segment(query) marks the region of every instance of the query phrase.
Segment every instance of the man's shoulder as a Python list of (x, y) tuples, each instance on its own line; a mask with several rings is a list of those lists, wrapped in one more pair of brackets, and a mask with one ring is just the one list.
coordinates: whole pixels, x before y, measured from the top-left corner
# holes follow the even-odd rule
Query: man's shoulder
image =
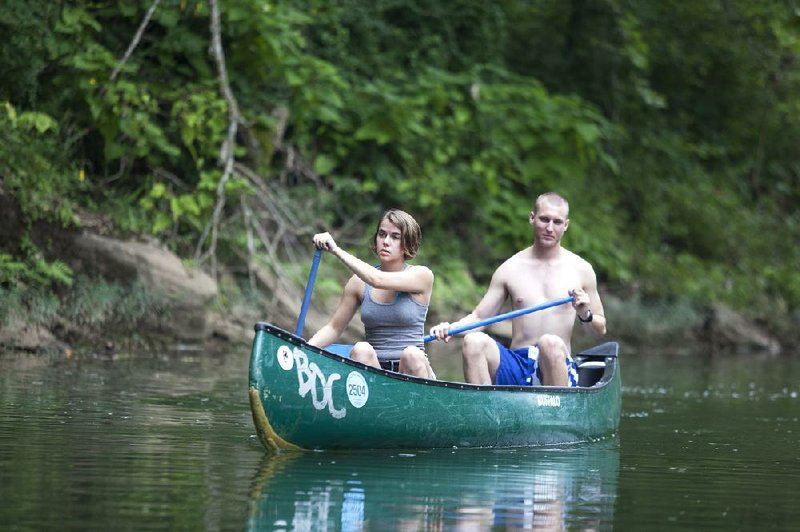
[(562, 248), (562, 250), (565, 254), (565, 258), (579, 271), (593, 271), (593, 268), (590, 262), (581, 256), (576, 253), (566, 249), (567, 248)]
[(528, 247), (518, 251), (507, 259), (501, 265), (501, 267), (508, 264), (514, 264), (523, 263), (530, 260), (532, 253), (531, 254), (532, 247)]
[(505, 273), (513, 271), (520, 267), (524, 267), (530, 260), (530, 247), (519, 251), (507, 259), (496, 268), (495, 273), (502, 275)]

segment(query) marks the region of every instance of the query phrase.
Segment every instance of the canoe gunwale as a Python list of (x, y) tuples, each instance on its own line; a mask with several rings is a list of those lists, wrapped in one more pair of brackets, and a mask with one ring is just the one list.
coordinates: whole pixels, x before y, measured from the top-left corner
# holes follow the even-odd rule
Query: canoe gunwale
[(254, 327), (255, 332), (263, 331), (306, 350), (312, 351), (335, 362), (349, 365), (362, 371), (383, 375), (392, 379), (425, 385), (464, 390), (517, 392), (524, 393), (540, 393), (544, 391), (548, 393), (566, 394), (583, 393), (600, 393), (613, 381), (617, 372), (618, 344), (614, 342), (607, 342), (575, 354), (573, 358), (579, 364), (588, 360), (605, 361), (605, 367), (602, 377), (592, 386), (565, 387), (547, 386), (499, 385), (483, 385), (460, 382), (439, 380), (431, 380), (378, 368), (345, 358), (309, 344), (306, 340), (290, 332), (265, 322), (257, 322)]

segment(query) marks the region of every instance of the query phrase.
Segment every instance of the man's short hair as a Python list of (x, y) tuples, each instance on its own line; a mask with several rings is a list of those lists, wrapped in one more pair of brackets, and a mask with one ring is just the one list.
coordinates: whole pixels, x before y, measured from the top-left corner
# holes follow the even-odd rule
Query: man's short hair
[(537, 212), (539, 207), (542, 202), (546, 202), (557, 205), (562, 204), (566, 206), (567, 212), (567, 216), (569, 212), (569, 203), (564, 197), (559, 194), (555, 192), (547, 192), (540, 195), (536, 200), (534, 204), (534, 212)]

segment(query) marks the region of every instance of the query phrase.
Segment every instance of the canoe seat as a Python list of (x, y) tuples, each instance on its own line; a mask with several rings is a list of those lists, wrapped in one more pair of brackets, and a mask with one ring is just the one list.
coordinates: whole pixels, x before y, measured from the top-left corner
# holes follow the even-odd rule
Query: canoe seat
[[(346, 358), (350, 358), (353, 345), (347, 344), (330, 344), (325, 350), (336, 355)], [(395, 372), (399, 372), (399, 359), (397, 360), (381, 360), (380, 363), (381, 368)]]
[(341, 356), (345, 358), (350, 358), (350, 353), (352, 349), (352, 345), (346, 344), (332, 344), (325, 348), (325, 350), (331, 353)]
[(577, 364), (578, 372), (578, 385), (582, 387), (590, 387), (596, 384), (602, 377), (605, 371), (606, 365), (605, 361), (591, 360), (587, 360)]

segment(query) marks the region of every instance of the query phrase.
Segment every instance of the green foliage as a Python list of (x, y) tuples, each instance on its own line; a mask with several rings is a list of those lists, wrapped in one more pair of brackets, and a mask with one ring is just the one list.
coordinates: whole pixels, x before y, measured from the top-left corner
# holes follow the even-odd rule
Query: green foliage
[[(482, 296), (485, 287), (478, 284), (469, 272), (469, 267), (462, 261), (451, 258), (440, 265), (435, 272), (434, 289), (430, 305), (433, 321), (453, 321), (472, 311)], [(423, 255), (418, 262), (427, 263)]]
[(47, 0), (5, 0), (0, 11), (0, 32), (3, 36), (3, 45), (0, 49), (0, 63), (3, 69), (3, 80), (0, 84), (0, 101), (10, 101), (14, 105), (29, 105), (37, 100), (40, 92), (40, 77), (47, 66), (45, 50), (55, 42), (56, 38), (51, 31), (54, 20), (57, 16), (59, 8), (58, 4)]
[[(63, 262), (46, 260), (29, 235), (29, 226), (39, 220), (52, 221), (66, 226), (75, 223), (74, 208), (71, 193), (76, 189), (80, 190), (80, 171), (75, 169), (75, 163), (70, 163), (60, 150), (63, 143), (56, 121), (47, 114), (39, 112), (19, 112), (8, 102), (0, 102), (0, 160), (4, 160), (4, 166), (0, 171), (2, 178), (1, 195), (9, 195), (5, 202), (8, 209), (6, 227), (3, 231), (8, 233), (0, 246), (0, 285), (13, 286), (19, 284), (48, 286), (54, 283), (71, 284), (72, 270)], [(15, 216), (18, 207), (19, 217)]]
[(8, 253), (0, 253), (0, 285), (15, 286), (20, 284), (46, 287), (56, 283), (71, 285), (73, 273), (71, 267), (60, 261), (46, 261), (29, 242), (20, 256), (14, 256)]
[[(527, 219), (534, 197), (547, 190), (561, 191), (571, 202), (571, 227), (564, 244), (589, 259), (603, 282), (636, 283), (645, 298), (687, 297), (695, 302), (725, 301), (767, 316), (772, 303), (792, 311), (800, 306), (799, 252), (790, 244), (800, 238), (800, 168), (795, 157), (800, 130), (800, 17), (780, 0), (695, 3), (676, 1), (584, 0), (579, 2), (502, 0), (498, 2), (393, 0), (377, 2), (297, 0), (286, 2), (230, 0), (220, 4), (227, 75), (241, 114), (235, 149), (237, 163), (285, 190), (290, 205), (271, 205), (307, 232), (369, 224), (382, 209), (397, 205), (415, 214), (425, 231), (424, 260), (437, 271), (437, 285), (450, 293), (440, 304), (450, 305), (485, 281), (502, 259), (531, 241)], [(217, 67), (209, 50), (209, 7), (199, 0), (161, 2), (132, 53), (122, 60), (151, 2), (147, 0), (117, 4), (13, 0), (0, 10), (0, 31), (10, 36), (0, 55), (4, 78), (0, 85), (0, 156), (4, 189), (19, 203), (26, 226), (38, 219), (74, 224), (76, 207), (110, 214), (119, 230), (155, 234), (184, 256), (193, 255), (219, 204), (219, 154), (230, 125), (230, 105), (220, 90)], [(269, 203), (255, 184), (235, 173), (225, 185), (217, 245), (217, 256), (237, 270), (247, 242), (240, 198)], [(20, 236), (0, 250), (0, 274), (5, 282), (68, 282), (72, 274), (57, 263), (46, 263)], [(344, 236), (362, 236), (352, 227)]]
[[(15, 195), (28, 221), (43, 219), (59, 221), (63, 224), (73, 223), (73, 204), (69, 199), (69, 192), (80, 187), (80, 171), (61, 152), (64, 140), (60, 137), (58, 123), (49, 115), (39, 112), (19, 112), (8, 102), (0, 102), (0, 159), (4, 161), (4, 166), (0, 172), (7, 190)], [(61, 165), (68, 165), (73, 170), (64, 170)]]
[(677, 350), (681, 339), (687, 346), (691, 344), (691, 331), (700, 330), (705, 318), (696, 302), (686, 297), (677, 297), (654, 300), (644, 300), (639, 294), (627, 299), (607, 298), (604, 302), (606, 315), (614, 317), (613, 325), (615, 337), (636, 339), (645, 346), (663, 346), (668, 345)]

